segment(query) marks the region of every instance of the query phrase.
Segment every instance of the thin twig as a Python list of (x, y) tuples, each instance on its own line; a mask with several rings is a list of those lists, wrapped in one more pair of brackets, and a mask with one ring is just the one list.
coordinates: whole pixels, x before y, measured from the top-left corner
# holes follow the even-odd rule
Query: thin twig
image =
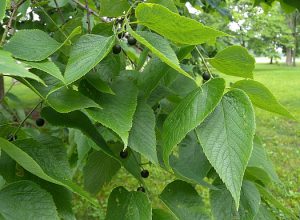
[(13, 134), (13, 138), (14, 137), (23, 125), (25, 122), (30, 116), (38, 107), (38, 106), (42, 104), (43, 101), (41, 101), (26, 115), (25, 119), (22, 120), (22, 121), (17, 128)]
[(56, 27), (64, 36), (67, 40), (68, 37), (67, 36), (62, 30), (55, 22), (51, 17), (44, 9), (45, 8), (41, 7), (40, 8), (42, 11), (49, 19)]
[(195, 47), (204, 65), (209, 74), (212, 76), (212, 74), (206, 62), (206, 61), (203, 56), (199, 50), (197, 46)]
[(13, 82), (7, 90), (3, 95), (3, 96), (0, 100), (0, 104), (4, 99), (5, 97), (10, 91), (16, 83), (16, 82), (17, 81)]
[(91, 13), (88, 5), (88, 0), (85, 0), (85, 8), (87, 13), (86, 17), (87, 19), (88, 33), (91, 33), (91, 28), (90, 13)]
[[(100, 16), (98, 13), (93, 10), (89, 8), (88, 11), (89, 9), (90, 14), (92, 14), (98, 17), (104, 22), (108, 22), (105, 18)], [(77, 0), (71, 0), (75, 3), (78, 4), (81, 8), (86, 9), (86, 6)]]
[(59, 4), (58, 6), (57, 0), (54, 0), (54, 2), (56, 6), (58, 12), (60, 16), (63, 23), (64, 24), (65, 24), (65, 20), (61, 10), (60, 9)]
[(0, 46), (4, 46), (3, 45), (7, 36), (8, 32), (12, 27), (12, 23), (14, 19), (14, 18), (16, 15), (18, 8), (27, 0), (20, 0), (17, 4), (13, 5), (13, 9), (10, 17), (8, 22), (6, 26), (3, 34), (2, 37), (0, 44)]

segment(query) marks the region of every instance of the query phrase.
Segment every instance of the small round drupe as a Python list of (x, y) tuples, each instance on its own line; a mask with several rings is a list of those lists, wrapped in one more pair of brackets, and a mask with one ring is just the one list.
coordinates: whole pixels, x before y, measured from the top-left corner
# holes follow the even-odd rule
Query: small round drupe
[(118, 45), (114, 45), (113, 49), (112, 49), (114, 54), (119, 54), (120, 53), (122, 49), (120, 45), (116, 44)]
[(141, 186), (137, 188), (137, 191), (141, 192), (145, 192), (146, 191), (144, 187)]
[(137, 42), (137, 40), (131, 36), (129, 36), (128, 39), (128, 44), (131, 45), (135, 45)]
[(143, 170), (141, 171), (141, 175), (143, 178), (147, 178), (149, 175), (149, 171), (147, 170)]
[(14, 135), (10, 134), (9, 136), (8, 134), (7, 140), (11, 142), (16, 140), (17, 139), (17, 135)]
[(128, 157), (128, 151), (126, 150), (120, 152), (120, 157), (124, 159)]
[(210, 79), (211, 77), (211, 76), (208, 72), (204, 72), (202, 75), (203, 80), (207, 80), (206, 81)]
[(41, 127), (45, 124), (45, 120), (42, 118), (38, 118), (36, 121), (36, 125), (39, 127)]

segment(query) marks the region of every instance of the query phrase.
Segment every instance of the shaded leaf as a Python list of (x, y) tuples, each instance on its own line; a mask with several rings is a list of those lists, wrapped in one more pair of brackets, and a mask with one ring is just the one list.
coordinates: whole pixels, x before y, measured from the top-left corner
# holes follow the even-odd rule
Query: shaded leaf
[(100, 11), (101, 16), (113, 17), (117, 17), (122, 15), (127, 12), (130, 7), (130, 5), (127, 0), (100, 0), (100, 6), (101, 4)]
[(152, 220), (152, 210), (150, 202), (147, 197), (145, 193), (132, 191), (132, 192), (127, 191), (124, 187), (117, 187), (112, 191), (108, 200), (108, 206), (107, 211), (106, 220), (114, 220), (118, 219), (127, 220)]
[(80, 111), (75, 111), (68, 113), (59, 113), (57, 112), (53, 109), (49, 107), (44, 107), (41, 112), (41, 116), (47, 120), (51, 125), (66, 127), (79, 129), (80, 131), (88, 137), (92, 139), (98, 146), (98, 150), (101, 150), (110, 156), (114, 157), (114, 155), (110, 148), (107, 145), (105, 141), (101, 135), (97, 130), (97, 128), (93, 125), (91, 121), (85, 114)]
[(230, 220), (234, 219), (253, 220), (256, 215), (259, 211), (261, 200), (259, 192), (256, 188), (254, 183), (248, 181), (244, 181), (242, 187), (241, 191), (240, 206), (237, 212), (235, 202), (230, 193), (224, 185), (218, 185), (219, 190), (210, 190), (210, 201), (212, 208), (212, 212), (214, 219)]
[(55, 205), (51, 196), (48, 192), (42, 189), (36, 184), (30, 181), (19, 181), (8, 185), (0, 191), (0, 212), (4, 219), (8, 220), (25, 219), (39, 219), (52, 220), (59, 219), (56, 209)]
[(167, 185), (159, 197), (179, 220), (194, 219), (202, 220), (203, 219), (209, 219), (209, 217), (205, 210), (204, 204), (201, 197), (200, 197), (195, 189), (189, 184), (183, 181), (175, 180), (175, 181)]
[(128, 145), (134, 150), (140, 153), (152, 162), (157, 164), (158, 162), (156, 150), (156, 145), (155, 122), (155, 116), (153, 111), (151, 107), (146, 104), (144, 100), (139, 100), (137, 106), (134, 116), (133, 120), (133, 124), (130, 132)]
[[(48, 150), (53, 148), (46, 146), (47, 150), (42, 152), (46, 153), (39, 155), (29, 147), (37, 149), (45, 145), (41, 144), (31, 139), (25, 141), (30, 145), (27, 149), (31, 155), (24, 151), (20, 148), (8, 141), (0, 137), (0, 145), (3, 150), (13, 159), (19, 163), (23, 168), (35, 175), (45, 180), (65, 187), (75, 193), (81, 196), (94, 205), (98, 206), (97, 202), (78, 186), (69, 179), (67, 180), (63, 170), (59, 170), (59, 166), (52, 170), (51, 169), (56, 166), (60, 163), (51, 152), (51, 151), (46, 151)], [(54, 153), (57, 149), (57, 153), (60, 153), (58, 149), (55, 147), (52, 151)], [(22, 140), (18, 141), (19, 145), (23, 143)]]
[(88, 83), (81, 84), (80, 89), (81, 92), (92, 99), (97, 103), (101, 103), (102, 109), (90, 108), (92, 109), (87, 109), (88, 114), (96, 121), (111, 129), (118, 134), (121, 138), (125, 146), (127, 146), (129, 134), (129, 132), (132, 126), (132, 123), (137, 104), (137, 97), (138, 91), (135, 85), (132, 81), (124, 80), (119, 80), (112, 85), (112, 89), (115, 93), (115, 95), (101, 93), (92, 88)]
[(111, 157), (107, 155), (100, 151), (93, 151), (89, 156), (87, 160), (86, 164), (83, 170), (84, 186), (86, 190), (94, 194), (95, 194), (100, 190), (103, 185), (109, 183), (114, 175), (117, 173), (121, 166), (120, 163)]
[(49, 94), (47, 98), (47, 101), (52, 108), (61, 113), (67, 113), (72, 111), (79, 110), (92, 107), (100, 108), (100, 106), (92, 100), (89, 98), (83, 95), (80, 92), (64, 87), (61, 88)]

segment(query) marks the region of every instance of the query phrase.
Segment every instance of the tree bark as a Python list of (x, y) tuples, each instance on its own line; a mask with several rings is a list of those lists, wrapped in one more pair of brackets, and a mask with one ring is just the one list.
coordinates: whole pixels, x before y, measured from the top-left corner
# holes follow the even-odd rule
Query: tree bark
[(292, 48), (286, 48), (286, 64), (289, 66), (293, 65), (292, 64), (292, 55), (293, 51), (292, 53)]
[(273, 64), (273, 56), (271, 56), (270, 59), (270, 63), (268, 64)]

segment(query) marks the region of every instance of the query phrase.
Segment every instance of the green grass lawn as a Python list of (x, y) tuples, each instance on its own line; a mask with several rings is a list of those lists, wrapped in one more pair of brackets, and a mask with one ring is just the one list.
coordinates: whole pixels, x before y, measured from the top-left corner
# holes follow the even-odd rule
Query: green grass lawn
[[(300, 124), (292, 120), (256, 108), (257, 120), (257, 134), (262, 138), (269, 155), (272, 160), (280, 178), (285, 187), (279, 186), (275, 186), (271, 189), (275, 195), (283, 205), (289, 208), (299, 215), (300, 211), (300, 207), (299, 203), (300, 199)], [(268, 87), (279, 101), (300, 121), (300, 67), (295, 68), (282, 65), (257, 64), (254, 79), (262, 83)], [(111, 185), (105, 187), (99, 194), (99, 200), (104, 210), (105, 208), (108, 196), (113, 187), (125, 184), (129, 190), (134, 190), (138, 187), (138, 182), (124, 172), (122, 172), (114, 178)], [(148, 167), (152, 175), (146, 181), (148, 187), (151, 186), (150, 195), (157, 196), (166, 184), (172, 181), (170, 175), (153, 167)], [(16, 95), (24, 102), (24, 106), (34, 106), (38, 101), (39, 98), (22, 85), (18, 84), (10, 91)], [(103, 217), (103, 212), (92, 210), (88, 204), (80, 199), (76, 199), (76, 211), (81, 218), (89, 219), (93, 219), (93, 216)], [(224, 76), (228, 82), (233, 82), (240, 79), (234, 77)], [(206, 198), (208, 194), (206, 189), (198, 191)], [(10, 85), (10, 80), (6, 79), (6, 87)], [(161, 205), (158, 201), (154, 201), (156, 207)]]

